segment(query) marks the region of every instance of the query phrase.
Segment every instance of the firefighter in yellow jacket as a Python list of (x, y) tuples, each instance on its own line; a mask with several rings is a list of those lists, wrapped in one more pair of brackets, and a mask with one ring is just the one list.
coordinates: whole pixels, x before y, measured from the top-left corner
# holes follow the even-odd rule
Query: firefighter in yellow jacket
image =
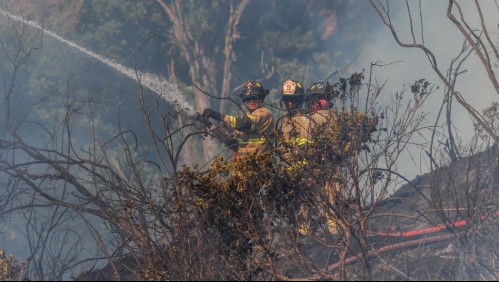
[[(309, 132), (322, 125), (330, 122), (334, 122), (331, 118), (331, 109), (333, 106), (331, 89), (329, 83), (317, 82), (312, 84), (307, 88), (304, 100), (305, 107), (310, 118), (310, 125)], [(324, 190), (328, 200), (328, 205), (334, 207), (335, 203), (335, 197), (340, 191), (339, 183), (327, 180), (324, 187)], [(324, 211), (323, 217), (326, 219), (328, 229), (331, 234), (338, 234), (338, 225), (337, 221), (329, 216), (330, 212)], [(311, 139), (315, 138), (312, 133)]]
[[(304, 158), (304, 154), (307, 146), (310, 142), (309, 135), (310, 118), (306, 115), (302, 106), (304, 101), (305, 93), (304, 88), (300, 82), (293, 80), (286, 80), (282, 86), (281, 103), (286, 109), (286, 114), (281, 118), (277, 122), (281, 138), (278, 148), (279, 155), (290, 173), (304, 173), (301, 169), (306, 167), (307, 163)], [(295, 209), (290, 219), (297, 224), (297, 231), (303, 235), (307, 235), (310, 231), (311, 213), (307, 204), (308, 200), (308, 193), (306, 185), (296, 184), (306, 190), (300, 193), (296, 203)]]
[(322, 82), (317, 82), (310, 85), (307, 89), (305, 99), (305, 107), (309, 113), (312, 120), (311, 128), (314, 128), (327, 122), (330, 118), (330, 110), (333, 105), (331, 101), (331, 97), (330, 90), (328, 85)]
[(256, 81), (248, 81), (244, 84), (240, 97), (248, 111), (245, 115), (237, 116), (222, 114), (213, 110), (208, 108), (203, 111), (202, 116), (206, 118), (211, 118), (221, 123), (226, 127), (235, 130), (235, 134), (238, 144), (237, 155), (241, 155), (271, 153), (272, 145), (272, 140), (274, 125), (274, 120), (272, 112), (264, 105), (264, 101), (270, 90), (265, 89), (261, 83)]
[(283, 83), (282, 89), (281, 102), (285, 106), (287, 113), (281, 118), (277, 122), (280, 127), (280, 132), (282, 136), (282, 142), (278, 148), (280, 149), (282, 159), (290, 168), (295, 167), (300, 165), (299, 160), (293, 159), (293, 154), (297, 152), (301, 147), (305, 147), (309, 142), (309, 134), (310, 118), (307, 117), (302, 107), (305, 94), (305, 90), (301, 83), (294, 80), (288, 80)]

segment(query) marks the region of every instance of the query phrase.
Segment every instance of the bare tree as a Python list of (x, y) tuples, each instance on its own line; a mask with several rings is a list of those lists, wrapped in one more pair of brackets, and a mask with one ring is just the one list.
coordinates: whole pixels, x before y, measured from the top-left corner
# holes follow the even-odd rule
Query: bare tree
[[(163, 10), (172, 24), (169, 34), (176, 46), (180, 51), (181, 56), (184, 58), (189, 66), (189, 73), (192, 83), (200, 89), (217, 97), (228, 97), (231, 91), (232, 64), (236, 61), (236, 56), (233, 49), (233, 45), (240, 37), (238, 29), (238, 25), (241, 17), (249, 1), (246, 0), (238, 2), (231, 1), (227, 4), (217, 3), (204, 3), (211, 12), (210, 14), (211, 20), (218, 19), (217, 23), (223, 19), (227, 18), (227, 23), (221, 23), (225, 25), (225, 32), (223, 42), (218, 45), (223, 46), (223, 71), (221, 77), (222, 84), (221, 87), (216, 84), (220, 80), (220, 76), (216, 66), (217, 50), (208, 51), (212, 49), (207, 43), (217, 39), (210, 35), (207, 39), (201, 26), (189, 24), (197, 16), (188, 13), (195, 7), (189, 7), (191, 4), (180, 1), (171, 1), (157, 0), (157, 2)], [(211, 103), (208, 96), (201, 92), (196, 91), (194, 98), (195, 108), (200, 110), (211, 107)], [(205, 163), (210, 159), (215, 149), (215, 144), (207, 140), (202, 151)], [(189, 149), (184, 151), (184, 158), (188, 164), (192, 165), (192, 153), (195, 147), (189, 142)], [(175, 70), (171, 68), (171, 73), (174, 74)]]
[[(421, 1), (415, 8), (406, 1), (407, 18), (409, 23), (409, 28), (405, 31), (400, 31), (392, 20), (392, 11), (388, 1), (384, 2), (374, 1), (370, 0), (371, 4), (379, 16), (383, 23), (391, 32), (396, 42), (403, 48), (413, 48), (421, 50), (427, 57), (431, 67), (444, 84), (447, 92), (443, 98), (443, 103), (449, 105), (447, 111), (451, 110), (451, 102), (454, 98), (494, 140), (497, 140), (497, 134), (484, 117), (480, 114), (480, 110), (473, 107), (470, 103), (473, 94), (461, 93), (463, 92), (456, 88), (456, 80), (461, 72), (461, 64), (472, 57), (478, 59), (489, 79), (494, 91), (499, 95), (499, 84), (494, 69), (499, 60), (499, 53), (496, 44), (491, 36), (491, 27), (486, 24), (483, 14), (481, 5), (479, 1), (473, 1), (476, 9), (471, 16), (465, 16), (463, 12), (459, 1), (449, 0), (448, 3), (446, 16), (463, 37), (463, 47), (459, 55), (458, 53), (446, 72), (438, 63), (438, 59), (434, 54), (430, 46), (425, 43), (424, 12), (421, 8)], [(479, 17), (478, 25), (474, 26), (470, 24), (472, 17)], [(405, 41), (401, 39), (401, 35), (409, 35), (409, 40)], [(450, 133), (449, 136), (454, 148), (450, 149), (455, 151), (455, 144)], [(419, 22), (413, 19), (414, 16), (419, 16)], [(415, 34), (414, 30), (420, 30), (420, 34)], [(453, 122), (447, 120), (449, 128)]]
[[(431, 67), (446, 87), (442, 99), (442, 107), (445, 111), (447, 133), (443, 148), (438, 148), (433, 140), (437, 130), (439, 116), (435, 122), (429, 156), (432, 162), (431, 181), (426, 182), (431, 189), (431, 196), (421, 204), (429, 206), (432, 214), (424, 211), (422, 206), (417, 209), (426, 214), (428, 221), (441, 224), (451, 233), (453, 242), (448, 248), (448, 255), (454, 258), (456, 262), (449, 275), (449, 279), (480, 279), (493, 280), (497, 279), (497, 268), (493, 265), (497, 260), (497, 241), (493, 234), (497, 228), (497, 221), (495, 217), (497, 213), (497, 180), (497, 118), (495, 102), (482, 112), (471, 104), (477, 93), (464, 93), (456, 84), (467, 70), (463, 68), (464, 63), (473, 60), (479, 62), (490, 83), (495, 94), (499, 94), (499, 86), (495, 70), (499, 61), (499, 54), (494, 37), (494, 27), (488, 25), (484, 13), (483, 2), (476, 1), (465, 3), (475, 6), (465, 12), (462, 6), (465, 2), (449, 0), (445, 15), (462, 37), (463, 42), (461, 50), (451, 61), (449, 66), (441, 66), (431, 46), (425, 42), (425, 11), (420, 0), (419, 5), (412, 5), (406, 0), (406, 15), (409, 25), (407, 30), (402, 30), (399, 23), (393, 21), (393, 11), (388, 1), (369, 1), (386, 27), (390, 30), (397, 44), (404, 48), (413, 48), (421, 50), (427, 57)], [(466, 145), (455, 141), (459, 137), (454, 130), (454, 124), (449, 115), (459, 110), (452, 106), (453, 99), (457, 101), (471, 116), (475, 125), (476, 133)], [(496, 2), (490, 2), (486, 12), (497, 15), (499, 7)], [(405, 35), (409, 35), (408, 40), (401, 40)], [(448, 68), (446, 73), (442, 67)], [(416, 35), (415, 30), (421, 31)], [(414, 19), (415, 14), (419, 20)]]

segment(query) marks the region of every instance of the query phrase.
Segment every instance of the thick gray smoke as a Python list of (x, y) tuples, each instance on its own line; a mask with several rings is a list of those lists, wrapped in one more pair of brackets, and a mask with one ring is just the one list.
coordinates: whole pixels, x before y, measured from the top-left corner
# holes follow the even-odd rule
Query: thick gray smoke
[[(440, 88), (432, 96), (425, 107), (428, 117), (429, 124), (433, 125), (438, 111), (442, 103), (445, 87), (433, 70), (427, 57), (420, 49), (401, 48), (395, 41), (387, 27), (383, 25), (380, 18), (376, 18), (371, 26), (372, 31), (365, 41), (363, 45), (359, 47), (360, 56), (352, 66), (353, 70), (365, 69), (369, 70), (370, 64), (378, 62), (387, 66), (373, 69), (373, 77), (379, 82), (387, 81), (384, 93), (386, 93), (385, 99), (389, 102), (389, 96), (418, 79), (424, 78)], [(464, 37), (447, 17), (447, 1), (409, 1), (411, 8), (414, 27), (414, 34), (419, 43), (424, 39), (424, 45), (434, 52), (439, 67), (445, 73), (453, 58), (459, 55), (462, 49)], [(480, 112), (494, 101), (497, 101), (497, 95), (486, 73), (477, 56), (472, 54), (460, 70), (467, 70), (459, 77), (456, 88), (471, 105)], [(411, 43), (412, 39), (407, 10), (406, 1), (389, 1), (392, 18), (394, 24), (402, 42)], [(469, 115), (461, 106), (454, 102), (454, 108), (452, 120), (456, 128), (456, 133), (465, 141), (469, 141), (473, 134), (473, 122)], [(485, 20), (496, 43), (498, 36), (498, 6), (492, 1), (480, 1)], [(480, 26), (477, 10), (473, 1), (464, 1), (459, 2), (470, 25), (477, 28)], [(401, 168), (410, 178), (416, 175), (427, 172), (427, 167), (415, 167), (407, 161)], [(371, 14), (376, 12), (367, 1), (365, 13)], [(418, 10), (419, 3), (421, 4), (423, 28), (421, 31), (421, 21)]]

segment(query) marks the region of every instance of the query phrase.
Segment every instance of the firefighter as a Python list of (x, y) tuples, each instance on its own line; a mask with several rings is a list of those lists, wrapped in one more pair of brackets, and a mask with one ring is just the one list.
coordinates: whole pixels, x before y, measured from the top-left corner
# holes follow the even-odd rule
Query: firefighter
[[(244, 169), (245, 164), (244, 159), (259, 155), (266, 155), (271, 158), (274, 129), (274, 122), (273, 113), (264, 104), (265, 97), (269, 94), (269, 90), (265, 89), (261, 83), (256, 81), (248, 81), (244, 83), (242, 90), (238, 96), (243, 102), (248, 112), (240, 116), (235, 116), (226, 114), (222, 114), (209, 108), (205, 109), (202, 113), (202, 116), (207, 119), (212, 119), (222, 124), (223, 127), (233, 130), (238, 144), (237, 149), (233, 158), (233, 176), (244, 178), (246, 173)], [(250, 232), (252, 226), (256, 226), (256, 232), (264, 232), (264, 228), (258, 228), (263, 220), (264, 213), (259, 203), (262, 203), (261, 195), (254, 195), (257, 204), (251, 205), (246, 205), (235, 208), (234, 212), (239, 213), (245, 213), (244, 216), (251, 215), (251, 220), (241, 222), (237, 222), (235, 227), (229, 218), (227, 223), (223, 218), (221, 225), (221, 235), (229, 239), (226, 242), (234, 255), (240, 259), (245, 258), (252, 253), (253, 247), (253, 240), (250, 240), (241, 234)], [(264, 234), (259, 234), (260, 238), (264, 238)], [(236, 206), (239, 203), (232, 203)]]
[[(313, 142), (314, 135), (318, 132), (311, 132), (315, 129), (329, 122), (332, 122), (331, 115), (331, 109), (333, 106), (332, 97), (333, 99), (331, 86), (327, 83), (321, 82), (315, 82), (308, 87), (304, 99), (305, 108), (310, 118), (310, 122), (309, 133)], [(335, 195), (339, 194), (340, 187), (339, 183), (327, 179), (324, 186), (324, 190), (328, 200), (327, 207), (335, 207)], [(334, 213), (330, 211), (324, 213), (322, 217), (326, 219), (328, 229), (330, 234), (337, 235), (338, 231), (337, 221), (330, 216), (328, 216)], [(338, 176), (338, 171), (333, 177), (334, 178)]]
[(305, 90), (301, 83), (293, 80), (288, 80), (284, 82), (282, 87), (281, 102), (285, 106), (287, 113), (281, 118), (277, 122), (282, 138), (282, 143), (279, 147), (284, 162), (291, 167), (298, 165), (292, 162), (292, 153), (297, 151), (298, 148), (305, 146), (309, 143), (309, 132), (308, 134), (310, 119), (305, 114), (304, 110), (302, 107), (305, 94)]
[[(287, 168), (288, 172), (293, 173), (299, 173), (299, 169), (307, 164), (301, 153), (305, 152), (306, 147), (309, 143), (309, 134), (308, 132), (311, 118), (307, 117), (302, 106), (304, 101), (305, 91), (303, 85), (299, 82), (291, 79), (285, 81), (282, 86), (281, 103), (286, 109), (286, 114), (278, 120), (277, 125), (282, 138), (280, 143), (277, 148), (280, 156)], [(298, 232), (303, 235), (307, 235), (311, 231), (309, 226), (310, 220), (307, 205), (302, 203), (303, 200), (308, 198), (307, 191), (303, 191), (306, 193), (299, 193), (296, 204), (296, 213), (293, 210), (291, 220), (298, 224)], [(306, 186), (299, 183), (297, 185), (306, 190)]]
[(226, 127), (235, 130), (235, 135), (238, 142), (237, 156), (253, 154), (271, 153), (272, 145), (272, 140), (274, 124), (273, 113), (264, 105), (264, 101), (270, 90), (265, 89), (261, 83), (256, 81), (248, 81), (244, 83), (242, 92), (239, 95), (248, 111), (245, 115), (237, 116), (222, 114), (209, 108), (205, 109), (202, 114), (203, 117), (212, 119), (222, 123)]
[(333, 104), (331, 100), (330, 86), (322, 82), (316, 82), (309, 86), (306, 91), (305, 100), (305, 107), (309, 113), (312, 121), (311, 127), (313, 128), (323, 124), (329, 120), (330, 112), (331, 107), (332, 108)]

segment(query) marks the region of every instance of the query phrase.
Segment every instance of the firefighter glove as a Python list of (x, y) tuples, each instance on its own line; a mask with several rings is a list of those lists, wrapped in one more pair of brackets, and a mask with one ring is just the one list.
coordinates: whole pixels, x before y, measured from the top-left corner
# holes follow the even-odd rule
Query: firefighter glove
[(220, 121), (222, 120), (222, 114), (221, 114), (209, 108), (207, 108), (203, 111), (202, 116), (205, 118), (211, 118), (215, 120)]

